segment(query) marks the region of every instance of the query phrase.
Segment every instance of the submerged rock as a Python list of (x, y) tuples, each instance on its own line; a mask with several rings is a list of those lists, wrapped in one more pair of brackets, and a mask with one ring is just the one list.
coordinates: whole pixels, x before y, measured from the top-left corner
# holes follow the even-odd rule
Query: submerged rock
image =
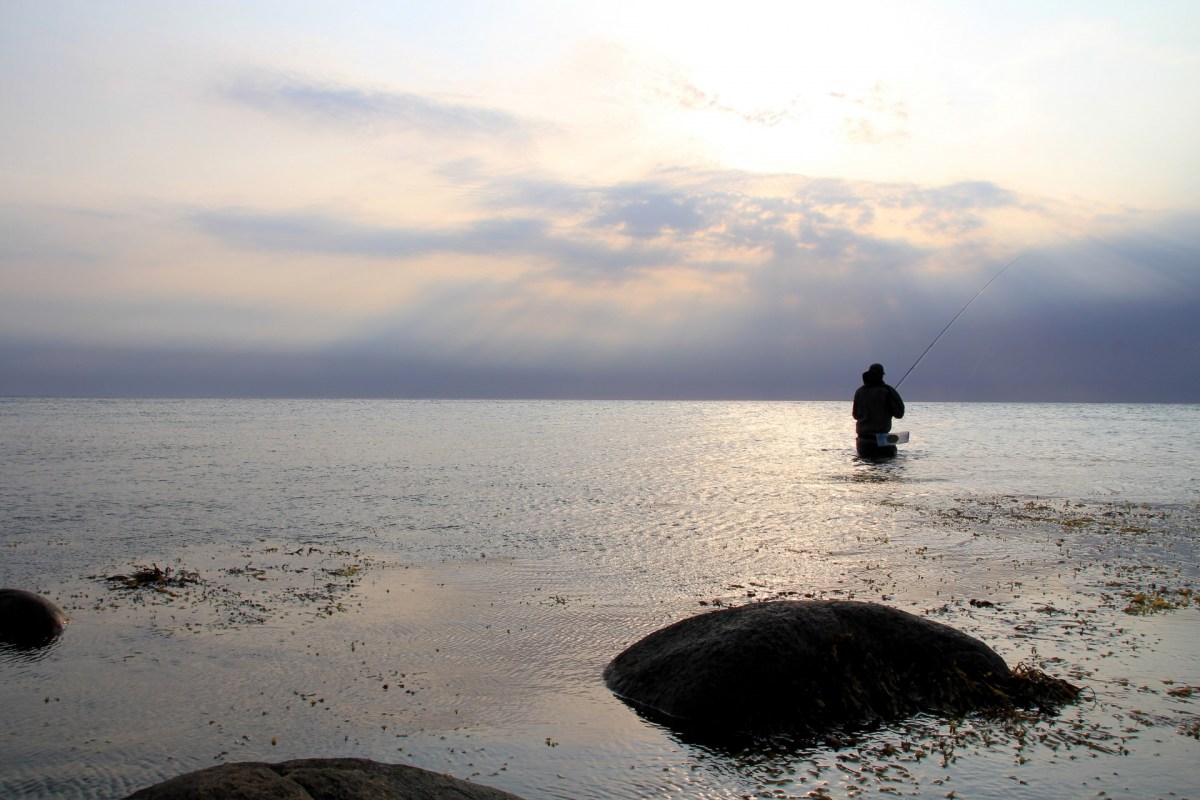
[(985, 707), (1023, 705), (1009, 693), (1013, 675), (1004, 660), (986, 644), (948, 626), (884, 605), (840, 600), (766, 602), (716, 611), (688, 618), (646, 636), (611, 661), (603, 673), (607, 686), (618, 696), (650, 716), (693, 732), (766, 733), (782, 730), (815, 733), (899, 718), (922, 711), (958, 714)]
[(244, 762), (220, 765), (185, 774), (136, 792), (125, 800), (297, 800), (521, 800), (518, 796), (462, 780), (410, 766), (385, 764), (366, 759), (346, 758), (313, 758), (276, 763)]
[(67, 616), (51, 601), (37, 594), (23, 590), (5, 588), (0, 590), (0, 641), (23, 647), (38, 647), (49, 643), (63, 632), (68, 622)]

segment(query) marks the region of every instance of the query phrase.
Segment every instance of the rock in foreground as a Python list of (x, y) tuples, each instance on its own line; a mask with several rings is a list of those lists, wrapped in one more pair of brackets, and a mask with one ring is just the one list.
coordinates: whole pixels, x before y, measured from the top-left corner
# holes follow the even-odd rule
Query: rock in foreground
[(338, 759), (303, 759), (278, 763), (244, 762), (221, 765), (186, 774), (138, 791), (125, 800), (522, 800), (515, 795), (407, 765), (389, 765), (365, 759), (342, 758)]
[(603, 675), (610, 690), (649, 715), (690, 730), (729, 733), (765, 733), (782, 729), (811, 733), (896, 719), (921, 711), (959, 714), (985, 707), (1022, 705), (1008, 693), (1014, 679), (1005, 661), (987, 645), (953, 628), (884, 605), (838, 600), (766, 602), (716, 611), (688, 618), (646, 636), (610, 662)]
[(66, 615), (51, 601), (39, 595), (24, 590), (4, 588), (0, 590), (0, 640), (21, 647), (38, 647), (49, 643), (63, 632), (68, 622)]

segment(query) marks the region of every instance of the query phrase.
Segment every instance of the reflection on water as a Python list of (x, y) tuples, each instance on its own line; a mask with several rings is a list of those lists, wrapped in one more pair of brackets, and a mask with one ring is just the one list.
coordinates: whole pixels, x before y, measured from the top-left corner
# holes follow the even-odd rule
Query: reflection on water
[(16, 668), (23, 664), (35, 663), (51, 657), (54, 655), (59, 639), (55, 639), (46, 644), (34, 647), (20, 646), (6, 642), (0, 641), (0, 665), (10, 665)]
[[(892, 785), (910, 796), (1000, 798), (1035, 787), (1045, 797), (1084, 785), (1113, 797), (1195, 792), (1194, 739), (1185, 734), (1188, 697), (1169, 688), (1199, 685), (1195, 606), (1146, 617), (1125, 614), (1125, 591), (1195, 587), (1197, 456), (1186, 450), (1164, 464), (1162, 444), (1200, 423), (1195, 407), (911, 406), (913, 441), (888, 463), (857, 460), (847, 403), (628, 403), (53, 401), (0, 401), (5, 481), (0, 484), (0, 585), (38, 589), (74, 618), (62, 640), (33, 655), (0, 650), (0, 702), (9, 723), (0, 753), (0, 793), (7, 797), (118, 797), (155, 780), (222, 761), (344, 755), (412, 763), (538, 798), (854, 795)], [(815, 746), (773, 741), (731, 752), (698, 747), (639, 717), (607, 692), (599, 676), (607, 661), (641, 636), (676, 619), (720, 605), (806, 595), (884, 601), (980, 635), (1011, 663), (1030, 659), (1090, 687), (1097, 699), (1051, 720), (1014, 721), (1007, 727), (920, 719)], [(134, 592), (114, 589), (103, 577), (154, 564), (198, 572), (197, 585)], [(1129, 436), (1094, 440), (1093, 432), (1116, 427)], [(987, 436), (970, 432), (981, 413), (990, 421)]]
[(901, 452), (894, 456), (885, 458), (867, 458), (856, 454), (852, 460), (855, 468), (851, 471), (850, 476), (851, 481), (861, 483), (885, 483), (904, 479), (904, 468), (908, 457), (906, 453)]

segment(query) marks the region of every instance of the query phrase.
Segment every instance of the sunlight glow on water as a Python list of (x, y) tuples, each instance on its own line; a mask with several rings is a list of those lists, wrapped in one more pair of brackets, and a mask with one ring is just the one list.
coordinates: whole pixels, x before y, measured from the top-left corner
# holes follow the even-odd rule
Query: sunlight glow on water
[[(0, 748), (0, 795), (106, 798), (218, 761), (348, 755), (417, 764), (535, 798), (801, 796), (823, 786), (835, 797), (874, 791), (885, 772), (905, 796), (1015, 797), (1106, 792), (1112, 797), (1195, 792), (1196, 739), (1176, 732), (1191, 706), (1168, 686), (1199, 686), (1196, 607), (1146, 617), (1123, 614), (1122, 588), (1196, 584), (1197, 456), (1180, 445), (1180, 431), (1200, 433), (1200, 407), (913, 404), (903, 425), (914, 439), (895, 461), (871, 465), (854, 457), (848, 403), (664, 403), (1, 400), (0, 585), (41, 590), (69, 611), (73, 624), (57, 644), (35, 655), (0, 647), (0, 701), (8, 722)], [(1037, 729), (1063, 746), (1024, 749), (946, 733), (937, 721), (877, 731), (856, 744), (731, 753), (702, 748), (640, 718), (609, 694), (598, 677), (605, 663), (637, 638), (676, 619), (721, 605), (803, 594), (887, 601), (982, 637), (1008, 660), (1053, 659), (1046, 669), (1089, 684), (1097, 700)], [(164, 593), (114, 591), (100, 578), (152, 563), (198, 573), (201, 583)], [(953, 757), (879, 756), (889, 745), (954, 740)], [(1071, 726), (1099, 725), (1112, 732), (1111, 754), (1069, 739)]]

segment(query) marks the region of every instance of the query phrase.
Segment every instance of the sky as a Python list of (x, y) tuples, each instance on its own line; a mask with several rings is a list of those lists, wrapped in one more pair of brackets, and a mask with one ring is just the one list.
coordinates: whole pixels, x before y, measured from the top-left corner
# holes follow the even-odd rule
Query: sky
[(497, 397), (795, 400), (848, 399), (870, 362), (881, 362), (908, 401), (1200, 402), (1200, 5), (1193, 1), (874, 2), (419, 0), (408, 2), (0, 0), (0, 395), (220, 397)]

